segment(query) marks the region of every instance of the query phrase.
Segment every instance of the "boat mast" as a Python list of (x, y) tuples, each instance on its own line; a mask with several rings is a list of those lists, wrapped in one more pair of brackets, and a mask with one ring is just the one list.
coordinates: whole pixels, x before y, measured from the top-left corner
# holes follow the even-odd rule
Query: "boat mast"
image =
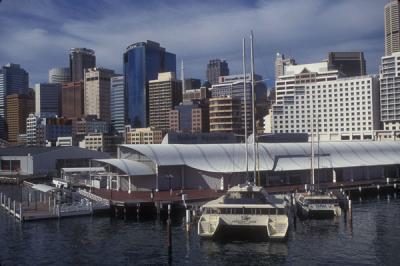
[(251, 55), (251, 90), (252, 110), (252, 121), (253, 141), (253, 150), (254, 170), (254, 179), (253, 181), (255, 185), (256, 183), (256, 170), (257, 172), (256, 166), (257, 168), (256, 161), (256, 132), (255, 111), (255, 94), (254, 83), (255, 85), (254, 76), (254, 57), (253, 36), (253, 31), (251, 31), (250, 38), (251, 47), (250, 53), (251, 51), (250, 57)]
[(245, 127), (244, 134), (245, 144), (246, 156), (245, 154), (246, 162), (245, 160), (246, 166), (246, 182), (249, 181), (248, 164), (248, 133), (247, 114), (247, 92), (246, 94), (247, 89), (246, 74), (246, 58), (245, 47), (246, 49), (245, 42), (245, 38), (243, 38), (243, 44), (242, 42), (243, 48), (242, 60), (243, 62), (243, 75), (244, 103), (244, 117)]
[(311, 112), (311, 184), (313, 188), (315, 182), (314, 163), (314, 94), (311, 88), (312, 109)]

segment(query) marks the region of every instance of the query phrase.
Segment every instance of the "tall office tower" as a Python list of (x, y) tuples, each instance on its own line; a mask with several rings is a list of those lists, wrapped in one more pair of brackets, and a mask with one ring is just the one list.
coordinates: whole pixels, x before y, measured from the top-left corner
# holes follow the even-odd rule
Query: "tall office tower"
[(157, 129), (166, 131), (169, 130), (169, 116), (170, 110), (172, 110), (174, 106), (179, 104), (182, 100), (182, 82), (175, 79), (175, 74), (171, 72), (158, 73), (158, 80), (149, 80), (149, 119), (150, 127), (153, 127)]
[(228, 64), (225, 60), (217, 59), (212, 59), (214, 60), (210, 60), (207, 66), (206, 76), (209, 83), (210, 81), (211, 85), (219, 83), (218, 82), (218, 78), (221, 76), (225, 76), (229, 75), (229, 71)]
[(111, 79), (111, 100), (110, 104), (111, 122), (112, 129), (116, 131), (121, 134), (123, 134), (125, 130), (125, 113), (124, 80), (124, 76), (117, 76), (112, 78)]
[(340, 71), (344, 74), (349, 77), (366, 75), (366, 63), (363, 52), (330, 52), (328, 55), (328, 66), (329, 70), (335, 70), (335, 69)]
[(389, 56), (385, 56), (381, 59), (380, 82), (380, 100), (381, 120), (383, 123), (383, 130), (400, 130), (400, 105), (398, 104), (400, 101), (400, 69), (396, 66), (400, 65), (400, 52), (395, 52)]
[(59, 116), (61, 109), (61, 84), (55, 83), (37, 83), (34, 88), (35, 94), (35, 115), (42, 117), (50, 117)]
[(28, 115), (34, 111), (34, 99), (31, 94), (30, 96), (23, 94), (13, 94), (7, 96), (7, 112), (6, 119), (8, 131), (8, 142), (13, 143), (17, 143), (19, 133), (20, 134), (26, 134), (26, 120), (28, 117)]
[(70, 62), (70, 71), (71, 81), (82, 81), (84, 78), (84, 70), (90, 68), (94, 68), (96, 65), (96, 59), (94, 50), (85, 48), (72, 48), (71, 47), (69, 56)]
[(191, 133), (196, 133), (209, 132), (209, 112), (208, 105), (204, 101), (198, 100), (191, 101), (185, 101), (170, 111), (169, 124), (170, 122), (170, 129), (172, 132)]
[(61, 93), (61, 105), (62, 109), (61, 113), (63, 117), (72, 118), (81, 118), (84, 114), (84, 84), (81, 80), (77, 82), (70, 82), (62, 84)]
[(102, 68), (91, 68), (86, 70), (85, 69), (84, 90), (84, 112), (86, 116), (95, 116), (99, 119), (109, 122), (110, 120), (110, 88), (111, 78), (115, 76), (115, 74), (113, 70)]
[(7, 138), (7, 132), (5, 123), (6, 115), (6, 96), (13, 94), (27, 94), (29, 87), (29, 77), (28, 73), (17, 64), (10, 63), (0, 68), (0, 138)]
[(400, 12), (400, 0), (392, 0), (384, 6), (384, 10), (385, 44), (385, 56), (388, 56), (396, 52), (400, 52)]
[(218, 97), (216, 98), (211, 98), (209, 108), (210, 132), (233, 133), (240, 134), (241, 130), (241, 99), (236, 97)]
[(68, 68), (53, 68), (49, 70), (49, 83), (58, 83), (62, 84), (67, 83), (71, 81), (71, 76), (70, 69)]
[(45, 144), (45, 133), (44, 135), (45, 118), (42, 118), (31, 113), (26, 120), (26, 145), (31, 146), (44, 146)]
[[(242, 132), (243, 133), (245, 126), (245, 99), (244, 95), (243, 82), (243, 76), (241, 73), (240, 75), (220, 76), (218, 84), (212, 85), (211, 90), (210, 88), (212, 98), (221, 97), (234, 97), (240, 99), (241, 103), (241, 118), (240, 120)], [(252, 97), (251, 90), (250, 74), (246, 74), (246, 97), (247, 101), (246, 108), (247, 120), (247, 124), (248, 134), (252, 134), (252, 105), (251, 101)], [(262, 79), (260, 75), (255, 75), (255, 80), (257, 81)], [(263, 83), (259, 82), (261, 83), (256, 83), (256, 87), (263, 86)]]
[(285, 67), (291, 65), (295, 65), (296, 63), (294, 59), (292, 58), (287, 58), (286, 60), (284, 54), (277, 53), (275, 61), (275, 79), (276, 79), (280, 76), (284, 75), (285, 71)]
[(190, 79), (185, 79), (184, 81), (185, 87), (185, 91), (199, 89), (201, 86), (201, 81), (202, 80), (198, 79), (188, 78)]
[(285, 75), (278, 78), (275, 83), (276, 93), (276, 101), (272, 108), (272, 133), (311, 133), (314, 126), (314, 133), (319, 132), (321, 140), (371, 139), (374, 131), (380, 129), (379, 108), (379, 80), (374, 76), (343, 77), (339, 70), (329, 70), (328, 61), (318, 63), (288, 66)]
[(126, 123), (135, 128), (147, 127), (149, 124), (148, 94), (149, 86), (149, 80), (156, 80), (158, 77), (158, 73), (165, 72), (172, 72), (176, 73), (176, 55), (168, 52), (158, 43), (149, 40), (146, 42), (135, 43), (127, 47), (123, 60), (124, 66), (126, 109)]

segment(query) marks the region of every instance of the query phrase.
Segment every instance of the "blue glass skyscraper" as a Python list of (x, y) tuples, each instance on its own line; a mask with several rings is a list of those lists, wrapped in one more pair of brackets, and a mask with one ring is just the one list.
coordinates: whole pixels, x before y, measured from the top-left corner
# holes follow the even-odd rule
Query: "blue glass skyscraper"
[(134, 43), (127, 47), (123, 60), (124, 62), (124, 68), (126, 104), (125, 108), (126, 114), (126, 124), (130, 124), (133, 128), (146, 127), (149, 125), (148, 112), (148, 96), (149, 80), (156, 80), (159, 72), (172, 72), (176, 73), (176, 55), (168, 52), (158, 43), (151, 41)]

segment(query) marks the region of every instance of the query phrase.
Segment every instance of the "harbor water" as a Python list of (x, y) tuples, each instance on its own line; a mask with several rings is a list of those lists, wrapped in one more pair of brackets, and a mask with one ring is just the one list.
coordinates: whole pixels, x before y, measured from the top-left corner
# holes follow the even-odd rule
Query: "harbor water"
[[(195, 224), (188, 233), (184, 223), (178, 221), (172, 224), (172, 265), (399, 265), (400, 257), (400, 199), (392, 195), (388, 196), (353, 202), (353, 222), (345, 221), (344, 216), (329, 220), (297, 220), (296, 228), (291, 224), (287, 241), (275, 242), (268, 241), (258, 242), (248, 241), (218, 242), (200, 239), (197, 235)], [(17, 222), (0, 209), (0, 265), (163, 265), (168, 264), (167, 241), (166, 233), (167, 229), (165, 221), (155, 220), (137, 222), (136, 219), (119, 219), (108, 217), (85, 217), (21, 223)]]

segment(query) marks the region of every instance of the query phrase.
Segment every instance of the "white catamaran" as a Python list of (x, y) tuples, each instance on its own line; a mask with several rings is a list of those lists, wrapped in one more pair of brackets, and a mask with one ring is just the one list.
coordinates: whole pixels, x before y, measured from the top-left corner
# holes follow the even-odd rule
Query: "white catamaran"
[[(253, 235), (264, 238), (267, 237), (274, 239), (284, 239), (287, 235), (289, 222), (286, 202), (278, 196), (268, 195), (264, 189), (249, 182), (249, 183), (236, 186), (229, 189), (226, 194), (215, 200), (209, 202), (202, 206), (202, 215), (198, 223), (198, 236), (211, 238), (220, 235), (225, 235), (232, 237), (242, 235), (249, 236)], [(243, 39), (244, 104), (245, 116), (245, 132), (246, 166), (246, 175), (248, 179), (248, 146), (247, 141), (246, 84), (245, 45), (245, 39)], [(254, 137), (253, 140), (254, 144), (256, 139), (255, 135), (254, 100), (254, 67), (253, 44), (253, 35), (251, 32), (251, 57), (252, 109), (253, 121), (252, 125)], [(253, 144), (254, 176), (254, 183), (256, 178), (256, 155), (255, 146)]]

